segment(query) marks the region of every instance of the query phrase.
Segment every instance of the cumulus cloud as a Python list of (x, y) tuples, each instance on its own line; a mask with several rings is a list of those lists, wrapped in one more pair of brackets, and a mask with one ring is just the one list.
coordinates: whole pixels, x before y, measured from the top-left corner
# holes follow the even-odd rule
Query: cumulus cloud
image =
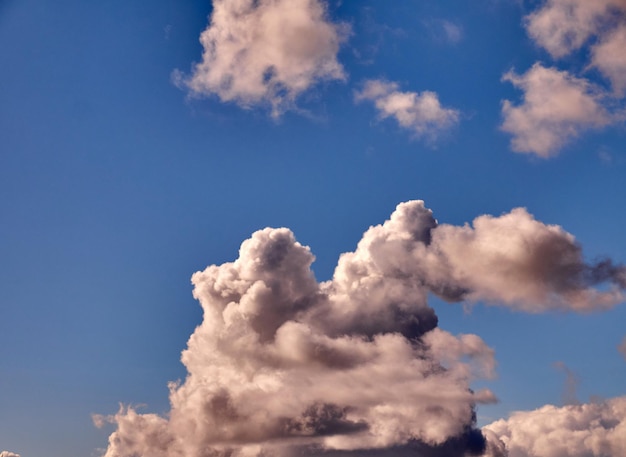
[(194, 67), (191, 75), (187, 77), (178, 73), (174, 74), (178, 83), (185, 86), (195, 95), (216, 95), (223, 101), (232, 101), (243, 107), (263, 105), (270, 106), (274, 116), (278, 116), (293, 105), (297, 97), (320, 81), (327, 80), (343, 80), (346, 76), (342, 66), (337, 59), (337, 54), (348, 33), (347, 26), (330, 22), (324, 0), (214, 0), (210, 24), (200, 37), (204, 50), (201, 62)]
[(511, 146), (514, 151), (524, 153), (532, 153), (544, 158), (556, 155), (560, 148), (586, 130), (606, 126), (611, 122), (611, 116), (602, 105), (602, 94), (587, 80), (572, 76), (568, 72), (545, 67), (537, 63), (522, 76), (510, 71), (503, 76), (503, 80), (511, 82), (514, 86), (524, 91), (523, 102), (517, 106), (508, 100), (504, 100), (502, 106), (503, 122), (500, 129), (513, 135)]
[(624, 269), (607, 261), (600, 266), (586, 266), (574, 238), (560, 228), (536, 221), (522, 208), (500, 217), (481, 216), (470, 226), (439, 225), (421, 200), (400, 204), (387, 222), (368, 229), (354, 251), (342, 255), (331, 280), (318, 283), (310, 267), (315, 257), (287, 228), (260, 230), (242, 243), (238, 258), (233, 262), (211, 266), (193, 275), (194, 294), (204, 310), (203, 320), (189, 340), (181, 359), (189, 372), (185, 381), (170, 384), (171, 409), (168, 415), (142, 414), (127, 406), (110, 418), (95, 417), (97, 424), (107, 420), (118, 426), (110, 438), (105, 457), (262, 456), (378, 456), (465, 457), (499, 450), (497, 441), (488, 442), (475, 427), (475, 404), (497, 401), (489, 390), (471, 391), (471, 380), (495, 375), (494, 351), (477, 335), (453, 335), (439, 328), (437, 316), (427, 301), (430, 292), (450, 300), (481, 299), (523, 310), (542, 311), (554, 308), (584, 310), (608, 307), (623, 298), (616, 288), (598, 292), (591, 287), (604, 280), (624, 286)]
[(509, 457), (599, 457), (626, 455), (626, 397), (619, 397), (601, 402), (559, 407), (548, 405), (533, 411), (515, 412), (506, 420), (499, 420), (486, 426), (483, 430), (489, 442), (488, 446), (490, 457), (502, 457), (507, 455), (504, 451), (505, 447)]
[(581, 47), (592, 36), (607, 29), (607, 24), (613, 19), (626, 11), (626, 0), (548, 0), (542, 7), (525, 18), (525, 23), (530, 37), (549, 52), (554, 57), (562, 57)]
[(1, 452), (0, 453), (0, 457), (20, 457), (20, 455), (12, 452), (7, 451), (3, 451)]
[(592, 47), (592, 65), (598, 68), (602, 74), (610, 80), (614, 91), (619, 96), (623, 96), (626, 90), (626, 22), (606, 35), (599, 43)]
[(400, 91), (397, 83), (380, 80), (367, 80), (360, 91), (355, 92), (355, 98), (357, 102), (368, 100), (373, 102), (381, 119), (394, 118), (401, 127), (411, 131), (414, 136), (418, 138), (424, 137), (430, 140), (436, 139), (440, 134), (454, 126), (458, 123), (460, 114), (458, 110), (441, 106), (437, 93), (425, 90), (421, 93)]

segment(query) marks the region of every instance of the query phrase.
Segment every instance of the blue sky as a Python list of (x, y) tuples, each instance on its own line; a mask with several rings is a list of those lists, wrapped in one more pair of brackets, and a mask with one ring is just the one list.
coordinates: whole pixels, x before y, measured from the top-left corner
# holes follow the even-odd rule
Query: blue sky
[[(326, 9), (319, 22), (335, 41), (316, 35), (311, 45), (334, 70), (324, 71), (316, 62), (299, 90), (280, 80), (280, 70), (310, 64), (305, 57), (273, 67), (277, 85), (255, 98), (246, 88), (232, 92), (205, 82), (223, 61), (206, 61), (205, 76), (194, 65), (202, 62), (204, 49), (199, 40), (213, 11), (211, 1), (100, 2), (9, 0), (0, 3), (0, 213), (0, 448), (26, 456), (94, 456), (103, 453), (115, 424), (96, 429), (91, 414), (114, 415), (120, 404), (146, 405), (140, 412), (163, 414), (170, 410), (167, 383), (187, 376), (179, 355), (203, 317), (189, 280), (194, 272), (235, 260), (241, 243), (263, 227), (288, 227), (317, 258), (312, 267), (318, 282), (331, 279), (340, 253), (354, 251), (367, 228), (385, 222), (400, 202), (422, 199), (441, 225), (461, 226), (486, 213), (496, 217), (522, 206), (541, 223), (558, 225), (575, 237), (588, 263), (610, 256), (617, 266), (625, 261), (626, 170), (622, 60), (605, 58), (624, 25), (624, 2), (603, 0), (607, 10), (577, 12), (574, 31), (594, 24), (579, 44), (560, 41), (540, 27), (539, 13), (556, 14), (563, 0), (547, 3), (506, 0), (377, 2), (368, 0), (303, 2)], [(554, 364), (561, 361), (577, 378), (576, 399), (615, 398), (625, 394), (626, 362), (617, 347), (626, 335), (626, 311), (619, 298), (611, 309), (562, 310), (528, 313), (497, 298), (450, 304), (433, 296), (429, 303), (439, 317), (439, 328), (454, 334), (476, 334), (495, 351), (496, 378), (469, 381), (474, 388), (490, 388), (500, 402), (476, 406), (479, 427), (520, 410), (533, 410), (547, 404), (563, 406), (567, 375)], [(246, 67), (230, 75), (237, 84), (261, 53), (257, 47)], [(427, 92), (438, 102), (427, 114), (417, 106)], [(519, 111), (509, 118), (503, 100)], [(415, 103), (403, 112), (398, 103)]]

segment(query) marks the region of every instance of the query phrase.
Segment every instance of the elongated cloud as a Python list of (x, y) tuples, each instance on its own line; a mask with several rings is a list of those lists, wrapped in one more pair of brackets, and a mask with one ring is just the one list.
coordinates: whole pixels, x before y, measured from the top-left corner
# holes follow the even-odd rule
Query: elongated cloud
[(337, 58), (340, 45), (347, 35), (347, 27), (333, 23), (327, 17), (326, 5), (323, 0), (214, 0), (210, 24), (200, 37), (204, 50), (202, 62), (195, 66), (190, 77), (178, 75), (179, 81), (197, 95), (216, 95), (223, 101), (232, 101), (244, 107), (270, 105), (273, 116), (278, 116), (285, 110), (291, 107), (298, 96), (322, 80), (345, 80), (345, 73)]
[(419, 138), (424, 137), (431, 140), (435, 139), (442, 133), (458, 123), (460, 114), (458, 110), (443, 107), (440, 102), (438, 96), (435, 92), (425, 91), (421, 93), (400, 91), (398, 84), (381, 80), (367, 80), (361, 91), (355, 92), (355, 101), (369, 100), (373, 102), (381, 119), (394, 118), (400, 126), (412, 132), (415, 137)]
[(509, 457), (612, 457), (626, 455), (626, 397), (618, 397), (601, 402), (559, 407), (548, 405), (533, 411), (513, 413), (509, 419), (497, 421), (484, 427), (484, 431), (490, 443), (488, 447), (491, 451), (487, 455), (497, 457), (508, 455), (502, 452), (505, 446)]
[(0, 457), (21, 457), (19, 456), (21, 455), (17, 454), (7, 451), (4, 451), (0, 452)]
[(608, 125), (611, 121), (611, 116), (602, 105), (600, 93), (587, 80), (575, 77), (564, 71), (545, 67), (537, 63), (523, 75), (518, 75), (513, 72), (507, 72), (502, 80), (511, 82), (514, 86), (524, 91), (523, 102), (517, 105), (506, 99), (502, 105), (503, 123), (500, 129), (513, 135), (511, 146), (514, 151), (524, 153), (531, 153), (544, 158), (556, 155), (563, 146), (580, 135), (583, 131)]
[(579, 48), (593, 35), (604, 32), (608, 27), (610, 21), (626, 11), (626, 0), (548, 0), (542, 7), (525, 18), (526, 26), (529, 34), (538, 44), (544, 48), (554, 57), (562, 57)]
[[(470, 226), (439, 225), (421, 200), (400, 204), (387, 222), (368, 229), (354, 252), (342, 254), (332, 279), (319, 284), (310, 268), (314, 258), (309, 249), (298, 243), (289, 229), (263, 229), (242, 243), (237, 260), (193, 274), (194, 294), (204, 310), (203, 320), (191, 337), (181, 359), (189, 373), (184, 382), (170, 384), (171, 411), (166, 417), (140, 413), (126, 406), (111, 418), (97, 417), (96, 423), (107, 419), (118, 426), (110, 437), (106, 457), (264, 456), (359, 456), (418, 455), (424, 457), (463, 457), (497, 449), (498, 442), (488, 442), (475, 427), (474, 405), (496, 401), (490, 390), (470, 391), (471, 379), (493, 377), (495, 368), (494, 353), (478, 335), (453, 335), (439, 328), (437, 316), (426, 300), (430, 291), (450, 300), (482, 299), (521, 310), (542, 311), (553, 309), (593, 310), (605, 308), (624, 298), (617, 287), (625, 285), (624, 268), (608, 262), (593, 267), (585, 264), (574, 238), (559, 227), (542, 224), (520, 208), (500, 217), (481, 216)], [(591, 286), (604, 280), (614, 285), (603, 292)]]

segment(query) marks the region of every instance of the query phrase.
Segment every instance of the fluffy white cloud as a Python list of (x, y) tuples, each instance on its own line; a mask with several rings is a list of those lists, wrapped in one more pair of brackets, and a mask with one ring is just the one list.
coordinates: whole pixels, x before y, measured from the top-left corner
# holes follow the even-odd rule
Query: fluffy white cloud
[[(400, 204), (387, 222), (368, 229), (354, 252), (342, 254), (332, 279), (319, 284), (309, 268), (314, 259), (308, 247), (300, 245), (288, 229), (263, 229), (242, 243), (237, 260), (193, 274), (194, 294), (204, 310), (203, 320), (190, 338), (181, 358), (189, 373), (184, 382), (170, 384), (171, 412), (165, 417), (124, 408), (108, 420), (118, 425), (104, 457), (150, 457), (300, 455), (385, 456), (389, 450), (396, 455), (463, 457), (470, 451), (477, 455), (485, 449), (485, 438), (475, 428), (474, 404), (496, 401), (490, 390), (470, 391), (471, 379), (492, 377), (495, 369), (494, 352), (476, 335), (453, 335), (438, 328), (437, 316), (426, 300), (430, 291), (450, 300), (484, 299), (522, 310), (539, 311), (555, 308), (586, 310), (605, 307), (622, 298), (618, 290), (598, 292), (591, 286), (604, 280), (624, 286), (624, 269), (607, 262), (595, 267), (585, 265), (573, 237), (558, 227), (541, 224), (521, 208), (498, 218), (483, 215), (474, 221), (474, 228), (439, 225), (421, 200)], [(488, 444), (489, 453), (499, 448), (497, 442)]]
[(441, 105), (437, 94), (427, 90), (421, 93), (400, 91), (398, 84), (381, 80), (367, 80), (360, 91), (355, 92), (355, 101), (369, 100), (373, 102), (378, 111), (379, 117), (383, 119), (393, 117), (400, 126), (411, 131), (415, 137), (423, 137), (433, 140), (443, 132), (458, 124), (460, 112), (456, 109), (446, 108)]
[(592, 65), (596, 67), (611, 81), (614, 91), (618, 96), (622, 96), (626, 90), (626, 23), (620, 25), (609, 33), (596, 45), (592, 49)]
[(564, 71), (544, 67), (537, 63), (523, 75), (518, 75), (513, 72), (506, 73), (502, 78), (524, 91), (523, 102), (517, 106), (508, 100), (503, 101), (502, 108), (503, 119), (502, 130), (513, 135), (511, 146), (514, 151), (525, 153), (532, 153), (545, 158), (556, 155), (561, 147), (587, 129), (604, 127), (611, 122), (611, 117), (601, 103), (601, 94), (587, 80), (575, 77)]
[(20, 455), (9, 451), (4, 451), (0, 452), (0, 457), (20, 457)]
[(347, 35), (347, 26), (333, 23), (328, 18), (324, 0), (215, 0), (209, 26), (201, 35), (200, 40), (204, 48), (202, 62), (194, 66), (191, 77), (175, 76), (196, 95), (216, 95), (223, 101), (233, 101), (244, 107), (251, 107), (255, 105), (270, 105), (273, 116), (278, 116), (285, 110), (291, 107), (298, 96), (322, 80), (345, 80), (345, 73), (337, 58), (340, 45)]
[(529, 34), (538, 44), (544, 48), (554, 57), (562, 57), (579, 48), (593, 35), (603, 31), (607, 28), (607, 24), (615, 14), (626, 11), (626, 0), (548, 0), (541, 8), (526, 17), (526, 26)]
[(509, 457), (614, 457), (626, 455), (626, 397), (619, 397), (602, 402), (560, 407), (548, 405), (533, 411), (515, 412), (506, 420), (499, 420), (486, 426), (484, 430), (489, 442), (490, 456), (495, 457), (507, 455), (502, 452), (505, 445)]

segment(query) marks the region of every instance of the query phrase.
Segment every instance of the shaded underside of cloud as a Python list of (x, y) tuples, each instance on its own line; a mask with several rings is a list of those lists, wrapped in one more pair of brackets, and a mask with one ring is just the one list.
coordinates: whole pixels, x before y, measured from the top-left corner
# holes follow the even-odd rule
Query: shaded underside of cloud
[(424, 91), (420, 93), (400, 91), (397, 83), (380, 80), (369, 80), (364, 83), (363, 88), (355, 93), (356, 102), (367, 100), (373, 102), (381, 119), (394, 118), (401, 127), (408, 130), (417, 138), (425, 138), (432, 141), (458, 123), (460, 114), (458, 110), (441, 106), (437, 93), (429, 91)]
[(348, 26), (331, 22), (327, 16), (326, 3), (322, 0), (214, 0), (210, 24), (200, 37), (204, 50), (201, 62), (194, 66), (191, 76), (175, 75), (179, 83), (187, 87), (194, 96), (216, 95), (223, 101), (232, 101), (243, 107), (270, 106), (274, 116), (278, 116), (286, 110), (293, 107), (296, 98), (319, 82), (325, 80), (343, 80), (346, 76), (343, 68), (336, 58), (339, 48), (348, 35)]
[[(439, 225), (421, 200), (400, 204), (386, 223), (368, 228), (355, 251), (341, 255), (332, 280), (319, 283), (310, 268), (314, 258), (308, 247), (302, 246), (288, 229), (263, 229), (242, 243), (237, 260), (193, 274), (194, 294), (203, 308), (204, 318), (189, 340), (181, 359), (189, 372), (185, 381), (170, 384), (171, 410), (167, 416), (140, 413), (126, 406), (113, 417), (95, 419), (113, 421), (118, 428), (110, 437), (106, 457), (309, 456), (417, 455), (427, 457), (478, 455), (499, 445), (487, 441), (475, 427), (474, 405), (496, 401), (490, 390), (471, 391), (471, 380), (495, 376), (494, 352), (478, 335), (453, 335), (439, 328), (437, 316), (426, 299), (433, 292), (450, 301), (485, 300), (516, 309), (536, 312), (554, 309), (591, 310), (608, 308), (624, 298), (620, 289), (625, 283), (624, 268), (608, 261), (597, 265), (586, 265), (574, 237), (559, 227), (542, 224), (521, 208), (499, 217), (481, 216), (470, 226)], [(609, 282), (608, 290), (600, 291), (592, 287), (599, 282)]]
[(504, 75), (503, 80), (508, 81), (524, 92), (522, 103), (517, 105), (508, 100), (503, 101), (502, 107), (503, 121), (501, 129), (513, 135), (511, 146), (514, 151), (524, 153), (531, 153), (544, 158), (556, 155), (563, 146), (577, 137), (586, 130), (603, 127), (611, 123), (611, 117), (602, 104), (602, 94), (589, 81), (574, 76), (565, 71), (560, 71), (554, 68), (548, 68), (537, 63), (522, 76), (511, 71)]
[[(494, 450), (489, 456), (528, 457), (613, 457), (626, 455), (626, 397), (618, 397), (606, 401), (559, 407), (548, 405), (536, 410), (515, 412), (506, 420), (499, 420), (486, 426), (483, 430), (490, 443), (489, 448)], [(508, 454), (501, 453), (505, 446)]]

